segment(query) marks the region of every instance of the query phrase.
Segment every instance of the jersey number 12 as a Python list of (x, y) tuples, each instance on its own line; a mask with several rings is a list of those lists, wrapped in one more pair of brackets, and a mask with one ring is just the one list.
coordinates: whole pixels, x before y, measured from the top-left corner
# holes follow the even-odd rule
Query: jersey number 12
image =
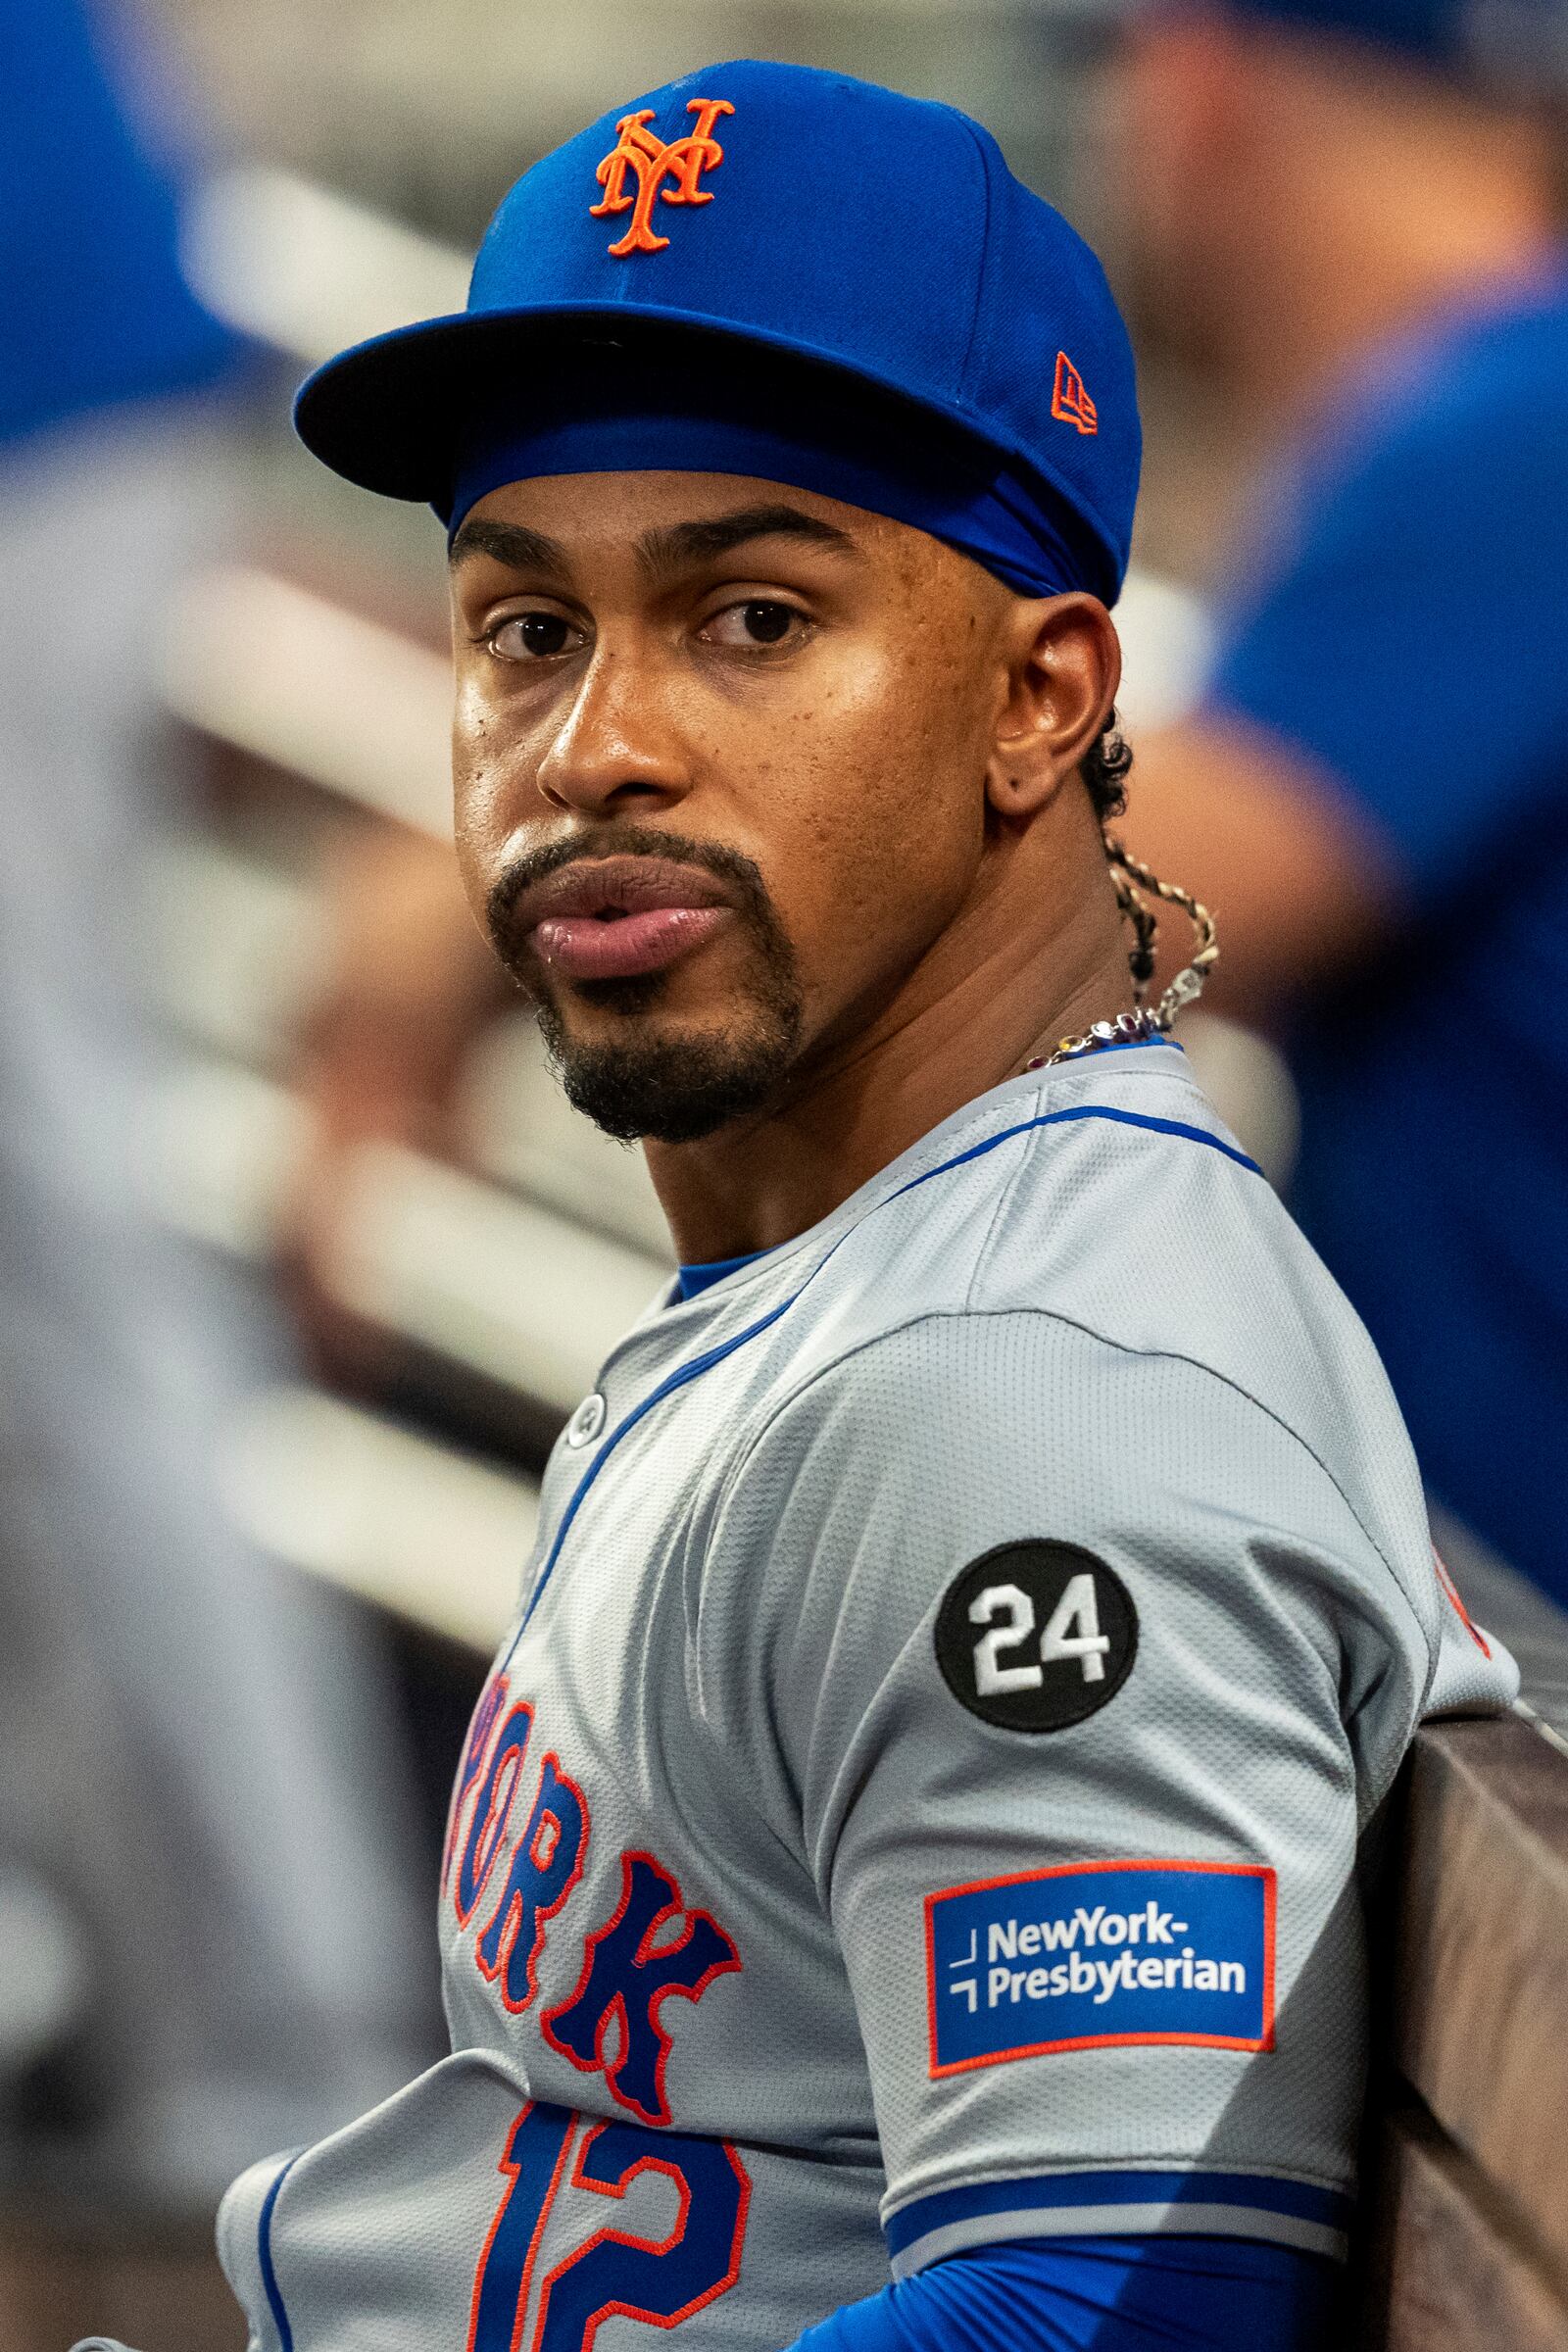
[(527, 2352), (589, 2352), (601, 2322), (612, 2315), (670, 2328), (724, 2293), (738, 2278), (751, 2186), (736, 2151), (724, 2143), (620, 2122), (593, 2123), (566, 2108), (535, 2100), (516, 2117), (499, 2167), (510, 2182), (492, 2223), (474, 2282), (467, 2352), (521, 2352), (539, 2246), (569, 2163), (570, 2186), (618, 2203), (642, 2173), (661, 2172), (673, 2183), (678, 2204), (674, 2226), (662, 2239), (640, 2238), (607, 2226), (570, 2250), (539, 2283), (537, 2317)]

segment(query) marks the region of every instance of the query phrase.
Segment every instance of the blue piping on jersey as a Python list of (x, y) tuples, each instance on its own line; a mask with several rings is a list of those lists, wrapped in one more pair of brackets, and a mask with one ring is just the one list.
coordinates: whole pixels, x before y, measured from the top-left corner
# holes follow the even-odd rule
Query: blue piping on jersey
[(258, 2253), (263, 2281), (270, 2308), (277, 2329), (283, 2352), (293, 2352), (292, 2330), (277, 2279), (271, 2252), (271, 2226), (273, 2213), (282, 2184), (298, 2159), (298, 2152), (280, 2168), (267, 2194), (258, 2221)]
[(1082, 2171), (981, 2183), (930, 2194), (905, 2205), (884, 2224), (885, 2240), (894, 2256), (938, 2229), (970, 2218), (1018, 2214), (1027, 2209), (1075, 2209), (1107, 2206), (1226, 2205), (1284, 2215), (1340, 2229), (1348, 2228), (1354, 2211), (1353, 2199), (1345, 2192), (1275, 2176), (1203, 2171), (1160, 2172), (1105, 2169)]
[(573, 1520), (599, 1473), (619, 1442), (665, 1396), (695, 1379), (779, 1319), (802, 1294), (797, 1292), (740, 1334), (712, 1348), (676, 1370), (631, 1411), (607, 1438), (567, 1502), (549, 1554), (503, 1668), (512, 1655), (544, 1592)]
[[(611, 1431), (571, 1494), (519, 1627), (498, 1671), (504, 1671), (545, 1592), (568, 1532), (593, 1483), (618, 1444), (657, 1404), (766, 1330), (794, 1305), (849, 1234), (842, 1235), (797, 1292), (746, 1329), (676, 1369)], [(884, 1206), (926, 1183), (987, 1153), (1022, 1133), (1066, 1122), (1096, 1119), (1168, 1135), (1207, 1147), (1256, 1175), (1263, 1173), (1248, 1155), (1198, 1126), (1102, 1105), (1080, 1105), (1043, 1114), (1009, 1127), (907, 1182), (876, 1206)]]
[(1010, 1126), (902, 1186), (889, 1200), (898, 1199), (936, 1177), (989, 1152), (1009, 1139), (1028, 1130), (1072, 1121), (1098, 1119), (1167, 1134), (1206, 1146), (1256, 1175), (1263, 1172), (1249, 1155), (1197, 1126), (1102, 1105), (1086, 1105), (1061, 1109)]

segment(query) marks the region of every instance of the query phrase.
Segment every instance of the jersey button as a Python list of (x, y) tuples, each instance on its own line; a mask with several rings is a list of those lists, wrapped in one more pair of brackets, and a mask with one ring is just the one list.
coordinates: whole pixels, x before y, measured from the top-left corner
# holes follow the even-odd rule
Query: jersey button
[(579, 1448), (593, 1442), (602, 1431), (607, 1415), (607, 1402), (602, 1393), (594, 1392), (584, 1398), (572, 1414), (565, 1427), (565, 1440), (570, 1447)]

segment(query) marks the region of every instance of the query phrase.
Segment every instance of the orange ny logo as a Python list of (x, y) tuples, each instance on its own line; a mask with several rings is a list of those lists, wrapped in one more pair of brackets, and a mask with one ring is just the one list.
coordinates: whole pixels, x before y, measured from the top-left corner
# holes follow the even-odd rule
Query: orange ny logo
[[(648, 126), (654, 118), (652, 108), (631, 114), (618, 121), (616, 147), (598, 165), (596, 175), (605, 192), (603, 200), (589, 209), (593, 218), (631, 212), (632, 219), (624, 234), (607, 249), (616, 259), (637, 252), (653, 253), (666, 248), (670, 240), (654, 232), (651, 222), (654, 199), (667, 176), (675, 184), (662, 189), (664, 204), (699, 205), (712, 202), (711, 192), (700, 187), (702, 172), (715, 169), (723, 161), (723, 150), (711, 133), (717, 117), (735, 113), (728, 101), (693, 99), (685, 110), (698, 119), (691, 132), (665, 145)], [(627, 171), (635, 174), (636, 195), (626, 192)]]

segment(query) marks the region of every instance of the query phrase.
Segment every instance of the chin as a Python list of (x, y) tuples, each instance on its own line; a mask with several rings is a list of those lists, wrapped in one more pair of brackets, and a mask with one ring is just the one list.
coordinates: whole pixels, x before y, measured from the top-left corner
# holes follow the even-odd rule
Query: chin
[[(610, 1026), (619, 1033), (586, 1038), (576, 1034), (554, 1003), (539, 1007), (540, 1027), (549, 1055), (570, 1102), (616, 1139), (677, 1144), (698, 1141), (764, 1108), (776, 1095), (796, 1059), (801, 1023), (798, 1006), (752, 1008), (752, 1018), (714, 1029), (685, 1028), (666, 1019), (656, 1026), (632, 1015)], [(597, 984), (618, 990), (647, 988), (647, 981)]]

